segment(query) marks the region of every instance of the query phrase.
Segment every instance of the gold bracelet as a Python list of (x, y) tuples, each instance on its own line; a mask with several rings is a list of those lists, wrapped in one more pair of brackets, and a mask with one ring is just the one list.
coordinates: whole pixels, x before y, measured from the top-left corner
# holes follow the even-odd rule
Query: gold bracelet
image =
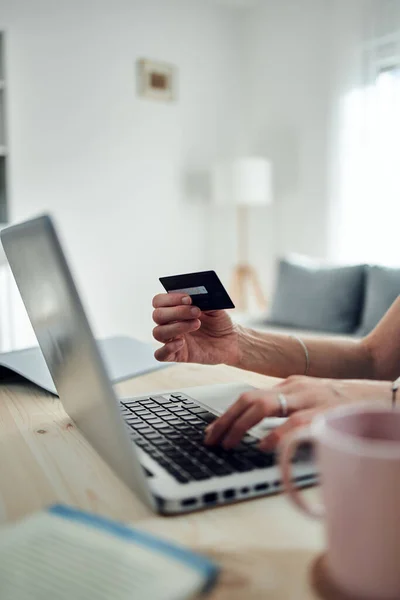
[(400, 377), (398, 377), (392, 384), (391, 388), (392, 394), (392, 408), (394, 409), (396, 405), (396, 393), (400, 385)]
[(296, 335), (292, 333), (289, 337), (296, 340), (302, 347), (304, 351), (306, 362), (306, 366), (305, 370), (304, 375), (307, 375), (309, 371), (310, 364), (309, 353), (306, 345), (302, 339)]

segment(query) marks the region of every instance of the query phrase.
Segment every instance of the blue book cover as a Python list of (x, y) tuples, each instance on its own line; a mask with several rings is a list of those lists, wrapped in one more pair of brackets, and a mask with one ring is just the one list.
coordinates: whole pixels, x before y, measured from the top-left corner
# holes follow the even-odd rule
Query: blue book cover
[(32, 515), (16, 524), (4, 526), (0, 540), (0, 599), (7, 600), (90, 600), (184, 600), (209, 592), (217, 580), (218, 568), (214, 562), (179, 545), (115, 521), (63, 505), (54, 505), (47, 510)]

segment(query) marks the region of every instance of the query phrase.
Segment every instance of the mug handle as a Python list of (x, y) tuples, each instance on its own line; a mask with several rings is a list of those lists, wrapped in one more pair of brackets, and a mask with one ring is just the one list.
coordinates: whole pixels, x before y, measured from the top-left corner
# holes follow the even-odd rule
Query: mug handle
[(325, 510), (322, 504), (309, 505), (300, 493), (298, 488), (294, 486), (291, 471), (291, 461), (299, 445), (304, 442), (315, 443), (315, 439), (309, 428), (303, 428), (292, 433), (284, 437), (281, 443), (279, 460), (282, 474), (283, 484), (290, 498), (295, 505), (309, 516), (315, 519), (319, 519), (323, 518), (325, 514)]

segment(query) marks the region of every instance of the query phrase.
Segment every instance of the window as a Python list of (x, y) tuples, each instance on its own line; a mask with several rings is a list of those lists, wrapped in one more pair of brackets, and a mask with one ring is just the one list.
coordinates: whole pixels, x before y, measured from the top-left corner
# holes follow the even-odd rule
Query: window
[(367, 262), (384, 264), (389, 266), (400, 265), (400, 66), (390, 65), (379, 69), (372, 83), (352, 92), (343, 100), (342, 113), (342, 129), (340, 147), (340, 174), (337, 242), (336, 255), (341, 260), (348, 262)]

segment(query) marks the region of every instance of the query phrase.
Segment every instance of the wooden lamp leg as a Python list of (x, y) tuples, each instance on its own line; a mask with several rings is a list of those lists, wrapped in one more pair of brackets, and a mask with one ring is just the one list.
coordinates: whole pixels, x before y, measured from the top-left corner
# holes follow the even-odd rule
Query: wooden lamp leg
[(237, 218), (238, 232), (238, 254), (239, 262), (234, 269), (232, 281), (232, 295), (238, 309), (244, 311), (246, 310), (248, 305), (247, 300), (248, 287), (252, 288), (256, 298), (257, 302), (261, 309), (264, 309), (266, 305), (266, 300), (261, 287), (256, 271), (248, 262), (248, 243), (247, 206), (238, 206)]

